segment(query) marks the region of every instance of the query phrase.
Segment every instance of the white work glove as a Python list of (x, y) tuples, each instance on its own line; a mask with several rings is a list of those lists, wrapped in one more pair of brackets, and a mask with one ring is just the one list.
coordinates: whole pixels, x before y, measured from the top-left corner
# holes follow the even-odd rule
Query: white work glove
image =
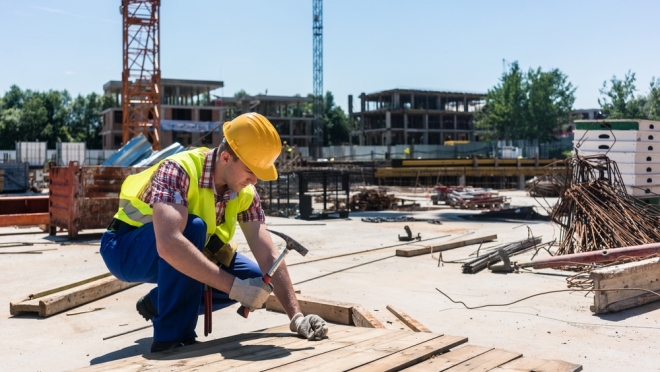
[(229, 298), (237, 301), (247, 308), (252, 312), (254, 309), (261, 308), (274, 288), (272, 284), (265, 284), (262, 278), (250, 278), (244, 280), (236, 277), (234, 281), (229, 294)]
[(326, 323), (320, 316), (312, 314), (305, 316), (301, 313), (297, 313), (291, 320), (290, 325), (290, 330), (311, 341), (316, 340), (320, 340), (326, 336), (328, 332), (328, 328)]

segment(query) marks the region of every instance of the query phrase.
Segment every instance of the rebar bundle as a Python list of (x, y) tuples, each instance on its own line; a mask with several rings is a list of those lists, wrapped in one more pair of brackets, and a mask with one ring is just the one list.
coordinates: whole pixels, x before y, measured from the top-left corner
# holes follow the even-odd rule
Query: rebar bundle
[(491, 264), (499, 262), (501, 260), (499, 251), (502, 249), (507, 256), (511, 256), (522, 253), (537, 246), (542, 241), (542, 237), (530, 237), (520, 241), (509, 243), (496, 250), (491, 251), (479, 257), (467, 262), (462, 265), (462, 272), (473, 274), (487, 267)]
[(627, 193), (616, 163), (604, 155), (582, 156), (578, 154), (568, 160), (566, 183), (562, 186), (563, 192), (550, 214), (551, 220), (561, 226), (560, 242), (556, 255), (562, 255), (660, 242), (659, 215), (658, 210), (650, 206), (645, 206)]

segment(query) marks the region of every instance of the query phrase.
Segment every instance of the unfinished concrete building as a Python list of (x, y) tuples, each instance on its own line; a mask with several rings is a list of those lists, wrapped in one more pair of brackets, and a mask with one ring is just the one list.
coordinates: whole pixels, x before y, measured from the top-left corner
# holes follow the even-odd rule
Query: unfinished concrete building
[[(309, 146), (312, 137), (311, 126), (313, 119), (311, 112), (311, 99), (306, 97), (273, 96), (263, 95), (236, 97), (212, 97), (211, 92), (225, 85), (222, 81), (189, 80), (177, 79), (162, 79), (161, 129), (162, 133), (161, 144), (163, 148), (177, 142), (184, 146), (200, 146), (213, 147), (219, 145), (222, 139), (221, 124), (243, 113), (250, 112), (257, 112), (267, 117), (279, 132), (281, 139), (292, 146), (305, 147)], [(122, 145), (122, 110), (120, 106), (102, 111), (103, 129), (101, 133), (103, 140), (103, 149), (119, 149)], [(121, 81), (110, 81), (104, 85), (104, 93), (115, 96), (117, 102), (121, 103)]]
[[(177, 141), (184, 146), (196, 145), (209, 147), (218, 145), (222, 138), (219, 129), (215, 130), (212, 135), (203, 136), (223, 121), (223, 108), (211, 106), (212, 101), (211, 91), (223, 87), (225, 83), (218, 81), (171, 79), (161, 79), (162, 91), (160, 113), (161, 113), (162, 147), (166, 147)], [(101, 134), (103, 138), (103, 149), (119, 149), (122, 145), (122, 110), (120, 106), (108, 109), (101, 113), (102, 117), (103, 127)], [(116, 96), (116, 102), (121, 103), (122, 81), (110, 81), (103, 85), (104, 93)]]
[[(442, 145), (449, 141), (467, 141), (472, 142), (479, 141), (479, 134), (474, 125), (475, 113), (481, 110), (485, 104), (485, 94), (401, 89), (394, 89), (368, 94), (361, 93), (360, 98), (360, 112), (349, 112), (349, 116), (354, 121), (356, 130), (351, 132), (351, 138), (359, 138), (359, 145), (377, 146), (382, 145), (413, 144)], [(349, 96), (349, 111), (352, 106), (352, 97)]]
[(290, 146), (307, 147), (310, 145), (312, 136), (312, 123), (314, 119), (311, 110), (312, 98), (296, 96), (284, 96), (256, 95), (254, 96), (232, 97), (220, 97), (215, 101), (215, 105), (224, 108), (225, 120), (230, 120), (239, 115), (248, 112), (256, 112), (266, 117), (274, 125), (278, 132), (282, 141), (286, 141)]

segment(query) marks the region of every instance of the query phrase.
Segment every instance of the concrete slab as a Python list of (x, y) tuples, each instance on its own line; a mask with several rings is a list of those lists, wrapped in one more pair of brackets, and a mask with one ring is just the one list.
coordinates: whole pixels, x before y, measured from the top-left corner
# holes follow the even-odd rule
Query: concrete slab
[[(437, 288), (471, 306), (507, 303), (539, 292), (566, 289), (566, 278), (574, 273), (550, 269), (516, 274), (493, 274), (488, 271), (470, 275), (461, 273), (460, 264), (437, 265), (437, 254), (409, 258), (394, 257), (395, 247), (304, 264), (303, 262), (330, 256), (396, 245), (405, 225), (425, 239), (452, 234), (433, 241), (442, 242), (467, 234), (498, 234), (498, 241), (484, 245), (483, 250), (498, 243), (515, 241), (527, 237), (528, 231), (523, 222), (496, 222), (470, 221), (459, 218), (459, 214), (476, 212), (441, 209), (414, 213), (415, 218), (441, 218), (443, 225), (415, 222), (378, 224), (361, 222), (359, 217), (397, 213), (352, 213), (349, 220), (304, 221), (279, 218), (267, 218), (271, 228), (288, 233), (311, 250), (306, 257), (287, 256), (292, 280), (305, 296), (360, 304), (390, 329), (406, 328), (385, 309), (389, 304), (407, 313), (434, 332), (467, 336), (472, 344), (518, 351), (528, 357), (563, 360), (584, 365), (584, 370), (628, 371), (633, 370), (656, 370), (660, 347), (656, 342), (660, 319), (660, 302), (608, 315), (595, 316), (588, 310), (594, 298), (581, 292), (566, 292), (536, 297), (510, 305), (469, 310), (437, 293)], [(36, 228), (0, 228), (0, 243), (33, 242), (33, 246), (0, 248), (4, 252), (57, 248), (40, 254), (0, 254), (0, 296), (5, 304), (0, 313), (1, 340), (0, 357), (6, 370), (67, 370), (149, 352), (152, 330), (148, 328), (105, 340), (110, 336), (149, 325), (134, 311), (135, 301), (151, 288), (152, 284), (143, 284), (67, 312), (44, 318), (29, 315), (13, 317), (9, 315), (9, 301), (33, 292), (81, 280), (107, 271), (98, 253), (98, 244), (101, 231), (84, 231), (73, 245), (67, 242), (63, 233), (54, 240)], [(204, 338), (202, 318), (198, 323), (199, 340), (204, 341), (288, 323), (286, 315), (258, 310), (247, 319), (238, 317), (235, 306), (214, 313), (214, 332)], [(559, 236), (558, 227), (546, 222), (525, 223), (536, 237), (542, 234), (544, 242)], [(476, 245), (443, 252), (443, 260), (454, 260), (467, 257), (477, 250)], [(501, 192), (512, 198), (512, 205), (534, 205), (534, 200), (520, 192)], [(240, 251), (247, 252), (245, 241), (239, 232), (237, 239)], [(66, 314), (94, 308), (101, 310), (75, 315)], [(280, 248), (284, 246), (283, 240), (273, 239)], [(531, 253), (526, 253), (519, 260), (531, 258)]]

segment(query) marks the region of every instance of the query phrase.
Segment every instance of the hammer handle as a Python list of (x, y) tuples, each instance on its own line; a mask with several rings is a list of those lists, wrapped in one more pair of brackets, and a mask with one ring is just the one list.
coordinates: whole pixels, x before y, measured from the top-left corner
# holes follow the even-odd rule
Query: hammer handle
[[(248, 308), (244, 306), (240, 306), (238, 310), (237, 311), (238, 314), (245, 318), (248, 318), (249, 313), (249, 309)], [(262, 278), (265, 284), (269, 284), (271, 281), (271, 276), (267, 274)]]

